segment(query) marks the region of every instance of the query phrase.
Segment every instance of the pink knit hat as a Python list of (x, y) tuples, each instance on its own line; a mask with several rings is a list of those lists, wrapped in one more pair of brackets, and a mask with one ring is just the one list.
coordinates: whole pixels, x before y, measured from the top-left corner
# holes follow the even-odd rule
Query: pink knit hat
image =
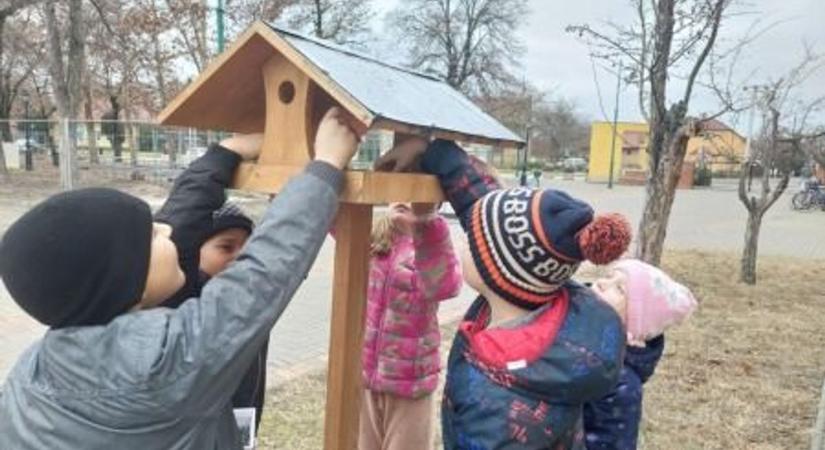
[(635, 259), (625, 259), (616, 263), (614, 268), (623, 271), (627, 277), (626, 285), (627, 305), (627, 329), (629, 342), (640, 343), (661, 335), (668, 327), (679, 324), (690, 316), (697, 306), (697, 302), (690, 290), (683, 285), (674, 281), (660, 269)]

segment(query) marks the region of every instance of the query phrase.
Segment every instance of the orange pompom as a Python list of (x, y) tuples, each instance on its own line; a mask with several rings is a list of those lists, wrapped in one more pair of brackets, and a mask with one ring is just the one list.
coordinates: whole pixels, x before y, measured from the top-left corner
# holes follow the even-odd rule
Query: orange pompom
[(595, 217), (579, 234), (578, 240), (583, 256), (588, 260), (599, 265), (607, 264), (621, 257), (626, 251), (631, 241), (632, 235), (630, 224), (622, 214), (612, 213)]

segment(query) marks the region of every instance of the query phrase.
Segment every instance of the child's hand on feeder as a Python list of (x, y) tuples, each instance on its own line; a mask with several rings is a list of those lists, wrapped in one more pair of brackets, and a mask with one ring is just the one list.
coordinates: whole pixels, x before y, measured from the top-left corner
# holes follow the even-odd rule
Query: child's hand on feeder
[(260, 133), (242, 135), (242, 134), (235, 135), (220, 142), (221, 146), (239, 155), (244, 160), (251, 160), (256, 159), (260, 155), (263, 139), (263, 134)]
[(315, 140), (315, 159), (319, 161), (324, 161), (342, 170), (347, 166), (357, 150), (359, 138), (347, 124), (343, 111), (339, 107), (334, 107), (329, 109), (322, 119), (318, 128)]
[(415, 136), (417, 137), (411, 137), (403, 141), (388, 152), (380, 157), (374, 164), (374, 169), (379, 171), (400, 172), (412, 172), (419, 171), (419, 166), (420, 158), (426, 150), (428, 145), (428, 140)]

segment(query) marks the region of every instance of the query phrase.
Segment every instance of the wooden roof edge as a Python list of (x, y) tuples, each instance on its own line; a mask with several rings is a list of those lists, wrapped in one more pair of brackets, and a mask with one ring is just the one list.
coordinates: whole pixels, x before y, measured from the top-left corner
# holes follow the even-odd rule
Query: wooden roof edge
[(198, 76), (195, 80), (189, 83), (184, 90), (177, 94), (174, 99), (167, 104), (156, 117), (159, 124), (166, 124), (170, 116), (178, 110), (183, 103), (197, 91), (206, 80), (207, 80), (216, 72), (258, 32), (254, 26), (249, 28), (232, 42), (227, 50), (216, 56), (202, 72)]
[(408, 134), (412, 134), (426, 137), (430, 136), (462, 142), (467, 142), (498, 147), (522, 148), (527, 144), (523, 141), (518, 141), (506, 139), (494, 138), (466, 133), (432, 126), (430, 127), (412, 124), (377, 115), (373, 123), (374, 128), (385, 129)]
[(333, 79), (322, 69), (288, 42), (274, 29), (263, 21), (257, 20), (252, 27), (260, 30), (260, 35), (287, 58), (291, 62), (306, 73), (312, 81), (317, 84), (345, 108), (346, 108), (368, 127), (372, 124), (376, 115), (364, 105), (353, 95), (345, 89)]
[(306, 73), (309, 78), (338, 102), (367, 127), (371, 126), (374, 119), (374, 114), (352, 95), (330, 77), (321, 69), (283, 38), (275, 30), (265, 23), (259, 20), (254, 23), (242, 34), (230, 44), (230, 48), (219, 55), (203, 70), (196, 80), (192, 82), (180, 93), (158, 114), (157, 123), (166, 124), (171, 116), (192, 96), (196, 94), (202, 85), (219, 70), (256, 35), (263, 39), (288, 60)]

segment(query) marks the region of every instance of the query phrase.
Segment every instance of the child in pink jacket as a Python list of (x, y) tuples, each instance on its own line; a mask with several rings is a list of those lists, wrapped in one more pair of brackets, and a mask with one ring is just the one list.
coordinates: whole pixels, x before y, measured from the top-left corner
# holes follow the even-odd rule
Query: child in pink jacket
[(364, 344), (362, 356), (364, 391), (360, 420), (359, 450), (397, 450), (404, 449), (426, 450), (432, 448), (433, 393), (437, 387), (440, 369), (440, 336), (437, 315), (439, 301), (457, 296), (463, 283), (458, 261), (452, 246), (447, 222), (434, 213), (430, 205), (391, 204), (387, 214), (376, 222), (373, 229)]

